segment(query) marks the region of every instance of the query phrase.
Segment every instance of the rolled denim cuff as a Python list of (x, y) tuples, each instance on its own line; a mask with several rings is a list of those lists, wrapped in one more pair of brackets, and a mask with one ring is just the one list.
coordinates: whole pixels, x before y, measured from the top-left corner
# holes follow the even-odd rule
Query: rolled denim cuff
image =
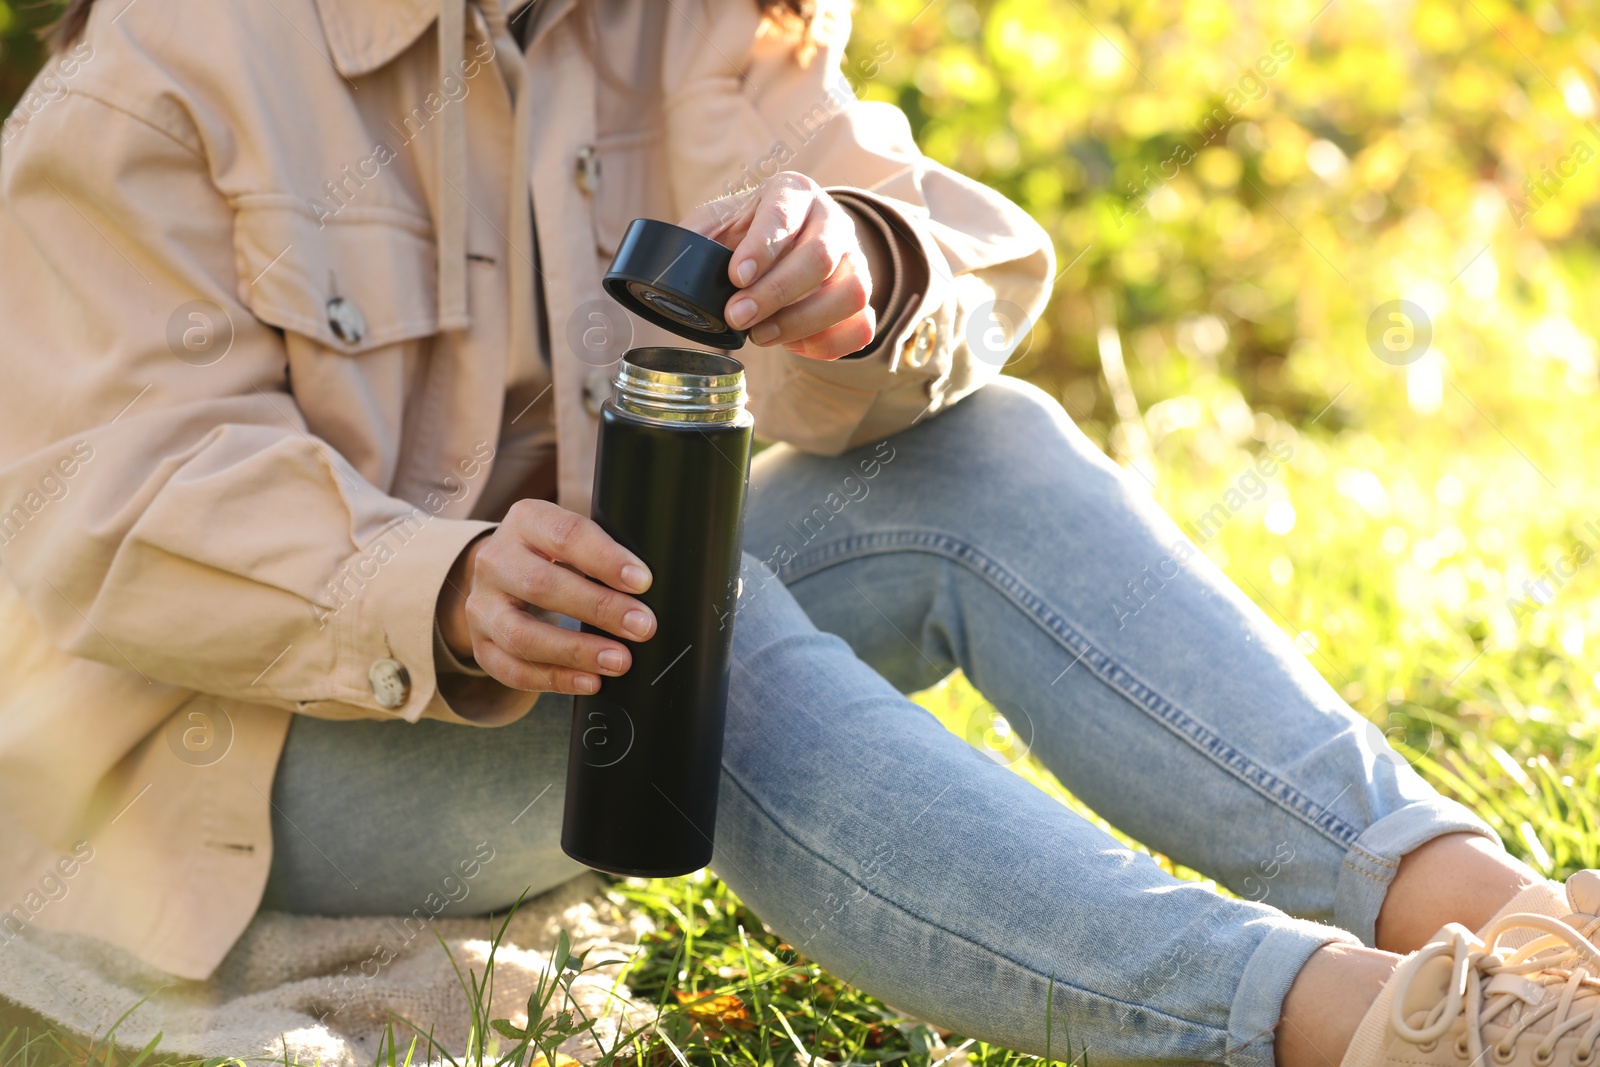
[(1225, 1062), (1236, 1067), (1275, 1067), (1275, 1037), (1282, 1018), (1283, 1003), (1292, 984), (1312, 954), (1328, 943), (1356, 943), (1349, 931), (1297, 918), (1276, 925), (1253, 951), (1241, 975), (1229, 1014), (1228, 1043)]
[(1353, 933), (1366, 945), (1375, 945), (1375, 921), (1403, 856), (1423, 844), (1446, 833), (1475, 832), (1498, 842), (1500, 838), (1485, 822), (1460, 803), (1438, 796), (1419, 800), (1378, 819), (1363, 831), (1348, 851), (1335, 887), (1334, 922)]

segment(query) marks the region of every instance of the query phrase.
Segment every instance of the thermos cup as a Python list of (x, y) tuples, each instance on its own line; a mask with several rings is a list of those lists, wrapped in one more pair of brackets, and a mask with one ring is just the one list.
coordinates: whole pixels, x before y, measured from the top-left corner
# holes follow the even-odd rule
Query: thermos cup
[(752, 443), (752, 416), (746, 411), (743, 366), (731, 356), (689, 349), (650, 347), (630, 350), (621, 361), (613, 395), (601, 409), (591, 516), (605, 531), (644, 561), (654, 576), (651, 588), (639, 597), (657, 616), (657, 631), (647, 642), (624, 641), (632, 653), (632, 667), (620, 678), (603, 677), (598, 693), (574, 700), (561, 844), (567, 855), (592, 868), (626, 875), (671, 877), (705, 867), (712, 854), (745, 500)]

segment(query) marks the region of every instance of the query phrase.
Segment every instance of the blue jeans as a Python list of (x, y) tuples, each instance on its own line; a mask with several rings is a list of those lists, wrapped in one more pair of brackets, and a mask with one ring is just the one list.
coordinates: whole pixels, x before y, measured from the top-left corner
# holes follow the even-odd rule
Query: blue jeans
[[(1283, 996), (1308, 955), (1330, 940), (1373, 943), (1375, 918), (1402, 854), (1445, 832), (1490, 830), (1461, 805), (1438, 796), (1335, 692), (1270, 621), (1189, 543), (1138, 482), (1106, 459), (1043, 391), (1004, 378), (888, 441), (829, 458), (774, 446), (754, 462), (713, 868), (768, 925), (809, 956), (901, 1010), (966, 1034), (1035, 1054), (1045, 1051), (1047, 990), (1053, 980), (1052, 1048), (1085, 1046), (1099, 1063), (1213, 1061), (1270, 1067)], [(324, 914), (409, 913), (482, 841), (494, 852), (451, 911), (482, 912), (572, 877), (579, 869), (558, 847), (571, 698), (545, 694), (519, 723), (492, 731), (452, 725), (295, 720), (275, 779), (275, 852), (265, 907)], [(1176, 879), (978, 750), (904, 697), (959, 667), (1058, 779), (1116, 827), (1242, 895), (1233, 900)]]

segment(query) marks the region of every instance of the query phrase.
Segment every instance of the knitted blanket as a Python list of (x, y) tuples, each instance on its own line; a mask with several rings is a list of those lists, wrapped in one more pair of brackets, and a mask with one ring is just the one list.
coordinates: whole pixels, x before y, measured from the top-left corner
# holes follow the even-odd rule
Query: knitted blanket
[[(142, 1048), (159, 1033), (161, 1052), (329, 1067), (371, 1067), (386, 1025), (392, 1026), (402, 1060), (412, 1037), (419, 1037), (414, 1064), (441, 1062), (444, 1054), (426, 1055), (428, 1033), (456, 1058), (464, 1054), (472, 1014), (444, 942), (464, 975), (469, 969), (482, 977), (496, 920), (438, 918), (421, 931), (387, 918), (322, 918), (260, 913), (211, 978), (203, 982), (175, 979), (96, 939), (30, 930), (10, 943), (0, 959), (0, 995), (86, 1038), (105, 1033), (128, 1009), (140, 1004), (115, 1030), (118, 1044)], [(600, 877), (588, 873), (522, 904), (495, 954), (493, 1002), (489, 1016), (524, 1026), (528, 1000), (563, 928), (575, 952), (590, 951), (585, 966), (600, 964), (572, 981), (572, 998), (588, 1017), (601, 1018), (595, 1036), (608, 1046), (616, 1034), (648, 1023), (654, 1008), (630, 1006), (627, 988), (617, 982), (651, 923), (612, 902)], [(594, 1040), (580, 1035), (563, 1044), (561, 1051), (587, 1064), (600, 1055)]]

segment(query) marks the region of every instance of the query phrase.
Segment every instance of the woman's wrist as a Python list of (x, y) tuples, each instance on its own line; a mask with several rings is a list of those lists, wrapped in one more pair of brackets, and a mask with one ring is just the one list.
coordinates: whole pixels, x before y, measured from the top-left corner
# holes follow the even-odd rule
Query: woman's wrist
[(436, 614), (440, 635), (450, 652), (463, 662), (472, 660), (472, 639), (467, 614), (467, 599), (471, 592), (471, 582), (476, 554), (484, 542), (484, 537), (478, 537), (462, 550), (446, 577), (437, 599)]

